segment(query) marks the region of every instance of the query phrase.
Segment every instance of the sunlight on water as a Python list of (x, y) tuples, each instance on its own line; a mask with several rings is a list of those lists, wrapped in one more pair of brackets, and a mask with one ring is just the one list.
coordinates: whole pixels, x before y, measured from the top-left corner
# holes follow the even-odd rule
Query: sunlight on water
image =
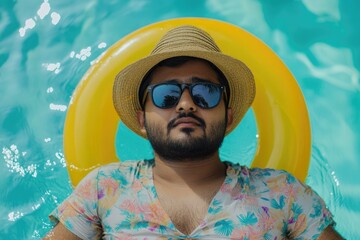
[(304, 63), (307, 67), (309, 71), (312, 76), (322, 80), (326, 81), (330, 84), (348, 91), (360, 91), (359, 78), (359, 71), (355, 67), (353, 63), (353, 58), (352, 53), (350, 49), (338, 49), (323, 43), (317, 43), (310, 47), (310, 49), (316, 59), (317, 57), (318, 63), (322, 66), (315, 66), (306, 55), (302, 54), (297, 54), (297, 58)]
[(341, 16), (340, 17), (339, 5), (339, 1), (337, 0), (321, 0), (315, 1), (307, 0), (303, 0), (303, 4), (306, 6), (309, 11), (319, 16), (322, 22), (323, 21), (339, 21)]

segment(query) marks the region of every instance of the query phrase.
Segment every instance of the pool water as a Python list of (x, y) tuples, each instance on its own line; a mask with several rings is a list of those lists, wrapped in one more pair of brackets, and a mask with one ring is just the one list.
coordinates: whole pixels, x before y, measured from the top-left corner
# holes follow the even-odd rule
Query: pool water
[[(273, 49), (286, 64), (297, 79), (305, 98), (310, 116), (312, 132), (312, 151), (309, 173), (306, 182), (321, 195), (334, 215), (337, 224), (336, 228), (346, 239), (360, 239), (360, 167), (360, 85), (359, 80), (360, 58), (360, 30), (358, 26), (360, 2), (355, 0), (342, 1), (338, 0), (275, 0), (271, 1), (247, 0), (210, 0), (206, 1), (144, 0), (101, 1), (89, 0), (69, 1), (34, 0), (28, 1), (2, 0), (0, 4), (0, 144), (2, 157), (0, 163), (0, 239), (41, 239), (51, 227), (47, 215), (72, 192), (63, 151), (63, 128), (68, 104), (75, 88), (83, 75), (100, 54), (125, 35), (143, 26), (166, 19), (182, 17), (205, 17), (225, 21), (241, 27), (257, 36)], [(226, 139), (221, 151), (222, 158), (250, 165), (256, 150), (256, 127), (253, 113), (250, 111), (240, 126)], [(116, 141), (118, 155), (122, 159), (134, 159), (152, 156), (147, 143), (140, 140), (120, 124)]]

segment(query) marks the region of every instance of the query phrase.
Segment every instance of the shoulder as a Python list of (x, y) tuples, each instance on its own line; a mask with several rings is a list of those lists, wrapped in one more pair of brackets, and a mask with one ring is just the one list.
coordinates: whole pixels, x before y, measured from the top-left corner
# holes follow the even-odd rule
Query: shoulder
[(115, 172), (119, 172), (125, 175), (128, 174), (135, 174), (143, 169), (152, 165), (154, 163), (150, 160), (127, 160), (127, 161), (112, 163), (98, 167), (96, 170), (99, 175), (111, 175)]
[(254, 168), (249, 168), (245, 166), (233, 165), (234, 172), (237, 172), (238, 182), (243, 183), (243, 189), (248, 197), (259, 200), (259, 204), (274, 214), (281, 212), (285, 217), (287, 223), (286, 227), (293, 238), (309, 239), (313, 239), (317, 236), (328, 226), (334, 224), (332, 216), (321, 197), (307, 185), (303, 183), (290, 173), (282, 170)]
[(241, 166), (237, 164), (233, 164), (231, 167), (235, 170), (233, 170), (237, 175), (238, 182), (247, 191), (249, 195), (258, 196), (265, 196), (274, 197), (283, 196), (290, 200), (294, 198), (297, 199), (301, 196), (304, 197), (315, 197), (317, 200), (319, 196), (307, 185), (302, 182), (294, 176), (288, 172), (283, 170), (279, 170), (268, 168), (249, 168), (245, 166)]
[(286, 171), (282, 170), (278, 170), (267, 168), (263, 169), (259, 168), (253, 168), (249, 170), (250, 185), (253, 190), (257, 192), (261, 191), (262, 192), (266, 191), (270, 193), (270, 195), (282, 195), (288, 199), (297, 198), (303, 194), (311, 196), (313, 192), (309, 186), (305, 184), (290, 173)]
[(259, 168), (250, 168), (249, 170), (248, 168), (250, 178), (254, 184), (257, 183), (261, 183), (266, 185), (277, 184), (290, 184), (288, 185), (297, 184), (301, 184), (301, 181), (288, 172), (284, 170), (279, 170), (268, 168), (263, 168), (265, 169)]
[(230, 164), (232, 171), (236, 174), (240, 181), (250, 186), (257, 187), (265, 187), (263, 186), (271, 187), (275, 185), (293, 185), (293, 184), (301, 186), (305, 186), (295, 177), (291, 174), (286, 171), (282, 170), (278, 170), (269, 168), (251, 168), (237, 164)]
[(145, 171), (152, 167), (153, 161), (149, 160), (130, 160), (128, 161), (120, 162), (104, 165), (97, 168), (92, 171), (81, 181), (79, 185), (99, 185), (101, 182), (101, 185), (105, 185), (113, 183), (117, 183), (119, 185), (124, 186), (128, 184), (136, 178), (140, 178), (144, 176), (148, 171)]

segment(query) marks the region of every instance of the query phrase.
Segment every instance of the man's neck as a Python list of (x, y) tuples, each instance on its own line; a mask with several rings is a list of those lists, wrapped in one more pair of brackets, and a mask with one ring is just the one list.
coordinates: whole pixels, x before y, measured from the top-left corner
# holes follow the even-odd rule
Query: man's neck
[(183, 185), (191, 186), (196, 185), (200, 186), (204, 184), (210, 183), (213, 181), (217, 181), (224, 178), (226, 174), (226, 168), (225, 164), (221, 162), (217, 153), (210, 157), (199, 160), (193, 160), (189, 159), (182, 161), (168, 161), (162, 158), (155, 153), (155, 166), (153, 170), (154, 180), (161, 182), (170, 184)]

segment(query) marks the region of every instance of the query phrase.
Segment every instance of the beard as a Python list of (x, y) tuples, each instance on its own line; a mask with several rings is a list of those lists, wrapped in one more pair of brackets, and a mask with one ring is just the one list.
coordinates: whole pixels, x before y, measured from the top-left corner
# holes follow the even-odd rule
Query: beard
[[(209, 126), (208, 133), (206, 131), (205, 121), (191, 113), (189, 114), (181, 114), (175, 119), (169, 122), (166, 134), (163, 126), (155, 124), (151, 124), (145, 119), (145, 126), (148, 139), (154, 150), (160, 157), (168, 161), (178, 162), (179, 161), (199, 161), (216, 153), (222, 144), (225, 134), (227, 122), (227, 118)], [(203, 132), (202, 136), (192, 136), (193, 128), (185, 128), (181, 131), (188, 136), (186, 139), (172, 139), (170, 136), (170, 132), (174, 127), (175, 121), (183, 117), (191, 117), (197, 120), (200, 124), (202, 126)]]

